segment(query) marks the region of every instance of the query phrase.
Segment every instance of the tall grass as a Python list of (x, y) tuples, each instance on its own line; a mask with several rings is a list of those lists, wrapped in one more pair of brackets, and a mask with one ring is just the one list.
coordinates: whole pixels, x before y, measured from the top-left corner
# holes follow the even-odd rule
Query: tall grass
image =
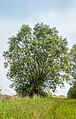
[(0, 119), (76, 119), (76, 100), (59, 99), (41, 98), (38, 98), (36, 99), (18, 99), (16, 100), (12, 99), (14, 100), (10, 99), (9, 100), (7, 99), (3, 99), (5, 100), (1, 99), (0, 102)]

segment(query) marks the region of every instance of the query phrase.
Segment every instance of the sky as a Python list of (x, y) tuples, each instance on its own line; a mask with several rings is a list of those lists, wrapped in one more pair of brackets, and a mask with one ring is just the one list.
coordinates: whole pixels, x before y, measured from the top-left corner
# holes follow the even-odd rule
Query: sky
[[(7, 45), (8, 40), (11, 36), (16, 35), (17, 31), (19, 30), (22, 25), (23, 24), (27, 24), (33, 28), (36, 23), (40, 23), (42, 22), (45, 24), (50, 25), (50, 27), (57, 27), (55, 28), (59, 31), (59, 35), (63, 37), (63, 38), (67, 38), (68, 43), (68, 47), (71, 48), (74, 43), (75, 45), (76, 41), (75, 39), (76, 37), (76, 0), (0, 0), (0, 84), (3, 92), (7, 94), (11, 94), (11, 95), (15, 94), (15, 92), (12, 88), (11, 90), (9, 86), (11, 84), (10, 80), (8, 80), (6, 76), (7, 70), (8, 69), (4, 69), (4, 65), (3, 64), (5, 60), (4, 59), (2, 55), (4, 51), (6, 51), (8, 48), (8, 43)], [(65, 88), (61, 89), (58, 86), (56, 93), (58, 95), (66, 95), (68, 90), (70, 86), (67, 84), (65, 84)]]

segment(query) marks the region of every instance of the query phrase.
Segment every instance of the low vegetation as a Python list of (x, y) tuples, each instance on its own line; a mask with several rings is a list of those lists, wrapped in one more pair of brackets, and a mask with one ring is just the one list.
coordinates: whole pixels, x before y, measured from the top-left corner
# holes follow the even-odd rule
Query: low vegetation
[(76, 82), (69, 90), (67, 96), (68, 94), (68, 98), (71, 98), (76, 99)]
[(63, 98), (64, 99), (52, 98), (48, 97), (46, 98), (37, 98), (29, 99), (31, 98), (23, 99), (15, 99), (17, 100), (13, 99), (14, 98), (7, 100), (9, 99), (0, 99), (0, 119), (76, 119), (76, 100), (65, 99)]

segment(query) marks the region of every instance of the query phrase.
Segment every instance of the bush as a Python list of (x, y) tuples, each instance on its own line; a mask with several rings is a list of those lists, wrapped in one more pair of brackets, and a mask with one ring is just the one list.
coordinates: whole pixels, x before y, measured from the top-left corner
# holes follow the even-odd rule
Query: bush
[(72, 86), (69, 90), (67, 96), (68, 94), (68, 98), (74, 98), (75, 100), (76, 96), (76, 84), (73, 85), (75, 86)]

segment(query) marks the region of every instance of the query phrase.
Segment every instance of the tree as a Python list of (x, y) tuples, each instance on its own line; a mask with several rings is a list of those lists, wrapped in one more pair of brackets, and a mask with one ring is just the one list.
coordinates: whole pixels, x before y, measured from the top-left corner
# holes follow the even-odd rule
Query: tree
[(71, 72), (72, 80), (72, 84), (73, 86), (75, 82), (76, 84), (76, 45), (75, 43), (70, 51), (71, 64), (72, 68)]
[(70, 73), (71, 75), (71, 80), (72, 78), (71, 83), (72, 87), (69, 89), (68, 94), (67, 94), (69, 98), (76, 98), (76, 45), (75, 43), (70, 51), (69, 55), (71, 60), (71, 64), (72, 68)]
[(7, 67), (9, 68), (8, 71), (7, 76), (12, 82), (12, 87), (14, 87), (16, 91), (19, 95), (26, 96), (24, 95), (32, 96), (35, 94), (40, 95), (42, 95), (41, 96), (45, 94), (45, 90), (49, 88), (55, 91), (57, 86), (58, 85), (62, 86), (64, 84), (63, 81), (69, 79), (69, 61), (68, 52), (67, 41), (66, 39), (62, 39), (62, 37), (58, 36), (58, 30), (57, 32), (56, 28), (50, 28), (50, 26), (42, 23), (41, 24), (37, 23), (33, 29), (33, 30), (27, 25), (23, 25), (20, 30), (17, 34), (16, 36), (12, 36), (9, 40), (8, 42), (9, 46), (8, 50), (4, 52), (3, 56), (4, 56), (6, 61), (4, 64), (7, 69)]
[(74, 83), (74, 84), (69, 90), (67, 94), (68, 98), (72, 98), (75, 99), (76, 97), (76, 83)]

